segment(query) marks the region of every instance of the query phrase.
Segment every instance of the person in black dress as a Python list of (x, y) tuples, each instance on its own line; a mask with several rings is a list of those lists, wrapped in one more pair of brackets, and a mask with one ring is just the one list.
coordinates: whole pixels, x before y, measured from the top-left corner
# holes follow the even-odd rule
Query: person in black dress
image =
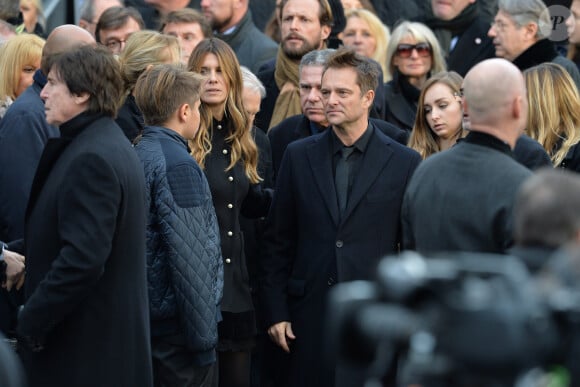
[(190, 147), (193, 156), (204, 170), (209, 183), (220, 229), (221, 246), (224, 265), (224, 289), (221, 307), (223, 319), (218, 328), (219, 334), (218, 354), (220, 386), (249, 386), (250, 376), (250, 355), (256, 332), (256, 324), (244, 251), (244, 238), (240, 228), (240, 214), (250, 218), (257, 218), (267, 215), (271, 200), (271, 191), (262, 189), (261, 178), (257, 172), (258, 160), (258, 150), (251, 133), (251, 123), (242, 100), (242, 77), (239, 64), (233, 51), (226, 43), (217, 39), (205, 39), (193, 50), (187, 68), (208, 77), (202, 88), (201, 103), (201, 127)]

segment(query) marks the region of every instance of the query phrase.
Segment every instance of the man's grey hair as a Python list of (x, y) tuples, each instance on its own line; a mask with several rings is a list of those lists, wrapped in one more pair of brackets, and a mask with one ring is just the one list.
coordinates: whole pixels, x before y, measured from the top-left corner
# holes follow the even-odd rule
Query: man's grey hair
[(248, 68), (244, 66), (240, 66), (242, 74), (243, 87), (259, 93), (262, 99), (264, 99), (266, 95), (266, 90), (264, 86), (261, 81), (257, 78), (255, 74), (248, 69)]
[(308, 53), (303, 56), (300, 63), (299, 68), (299, 72), (301, 72), (303, 67), (312, 66), (324, 66), (328, 59), (335, 51), (335, 49), (323, 49), (319, 50), (315, 50)]
[(551, 24), (550, 15), (547, 7), (542, 0), (498, 0), (498, 9), (509, 15), (517, 26), (521, 27), (529, 23), (534, 23), (539, 26), (535, 38), (540, 39), (549, 37), (551, 32)]

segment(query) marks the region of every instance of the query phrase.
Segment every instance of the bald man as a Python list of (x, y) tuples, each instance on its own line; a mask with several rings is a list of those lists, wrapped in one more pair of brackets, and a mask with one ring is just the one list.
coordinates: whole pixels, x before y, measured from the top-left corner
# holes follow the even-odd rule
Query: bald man
[[(48, 124), (45, 118), (44, 104), (40, 96), (40, 91), (45, 86), (51, 59), (58, 54), (83, 44), (95, 44), (94, 37), (87, 31), (75, 25), (63, 25), (56, 28), (48, 37), (42, 53), (41, 68), (34, 75), (34, 81), (9, 108), (0, 122), (0, 185), (0, 241), (13, 241), (23, 237), (25, 211), (34, 175), (44, 147), (49, 138), (59, 136), (58, 129)], [(19, 302), (14, 292), (8, 293), (3, 288), (0, 292), (0, 329), (9, 336), (14, 327), (15, 312)], [(19, 247), (9, 244), (8, 251)]]
[(528, 108), (523, 76), (516, 66), (504, 59), (490, 59), (479, 63), (467, 73), (463, 85), (464, 95), (462, 99), (463, 107), (470, 119), (470, 132), (465, 139), (449, 150), (430, 157), (418, 167), (405, 193), (402, 212), (404, 247), (426, 254), (454, 251), (504, 253), (512, 244), (513, 217), (512, 210), (518, 188), (532, 173), (513, 159), (512, 150), (525, 127)]

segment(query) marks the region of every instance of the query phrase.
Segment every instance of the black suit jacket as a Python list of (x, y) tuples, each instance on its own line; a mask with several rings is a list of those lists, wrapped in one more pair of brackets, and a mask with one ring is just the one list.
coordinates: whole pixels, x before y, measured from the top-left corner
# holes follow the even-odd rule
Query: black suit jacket
[(152, 386), (149, 320), (145, 251), (145, 206), (143, 169), (133, 149), (121, 130), (110, 117), (80, 115), (72, 120), (84, 118), (83, 123), (66, 134), (61, 126), (62, 138), (48, 140), (33, 183), (25, 220), (26, 300), (18, 321), (18, 334), (46, 343), (43, 351), (33, 352), (24, 344), (20, 350), (30, 386), (50, 386), (77, 385), (98, 387), (107, 385)]
[[(286, 119), (268, 131), (268, 136), (270, 143), (272, 154), (272, 161), (274, 180), (279, 169), (285, 151), (288, 145), (294, 141), (311, 136), (310, 122), (306, 116), (301, 114)], [(408, 140), (409, 133), (389, 123), (378, 119), (371, 118), (368, 120), (372, 123), (385, 134), (402, 145), (406, 145)]]
[(375, 127), (360, 165), (360, 173), (355, 179), (345, 212), (341, 218), (339, 213), (333, 175), (331, 143), (332, 130), (294, 142), (287, 147), (279, 172), (274, 198), (267, 222), (265, 241), (265, 257), (262, 262), (263, 276), (261, 294), (267, 326), (283, 321), (290, 321), (296, 338), (292, 343), (289, 365), (289, 386), (333, 386), (333, 372), (320, 370), (320, 360), (322, 356), (326, 297), (330, 287), (337, 282), (370, 279), (374, 277), (378, 261), (383, 255), (396, 253), (401, 239), (399, 215), (405, 188), (421, 158), (416, 152), (392, 140)]

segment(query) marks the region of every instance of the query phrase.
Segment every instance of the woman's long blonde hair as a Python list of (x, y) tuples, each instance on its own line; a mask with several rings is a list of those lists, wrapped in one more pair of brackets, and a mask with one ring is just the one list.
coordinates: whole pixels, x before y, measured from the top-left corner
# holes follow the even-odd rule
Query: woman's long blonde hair
[[(252, 184), (258, 183), (261, 179), (257, 172), (258, 156), (258, 149), (251, 135), (250, 120), (245, 110), (242, 98), (242, 90), (243, 84), (240, 66), (235, 54), (228, 44), (218, 39), (210, 38), (200, 42), (193, 51), (189, 60), (188, 69), (199, 74), (206, 55), (213, 54), (217, 57), (220, 68), (226, 80), (228, 91), (226, 100), (223, 107), (225, 116), (229, 118), (231, 131), (225, 140), (231, 145), (231, 160), (226, 170), (231, 170), (241, 159), (246, 175)], [(203, 169), (205, 165), (205, 159), (212, 149), (211, 141), (213, 117), (210, 107), (202, 101), (201, 106), (201, 125), (191, 144), (192, 155)]]
[(573, 80), (563, 67), (554, 63), (544, 63), (528, 69), (524, 71), (529, 106), (528, 113), (527, 134), (541, 144), (550, 156), (555, 167), (561, 164), (571, 147), (580, 141), (580, 96)]
[[(453, 94), (460, 95), (460, 92), (463, 79), (459, 74), (453, 71), (444, 71), (436, 74), (429, 78), (422, 87), (421, 93), (418, 101), (418, 105), (415, 122), (408, 144), (409, 147), (417, 151), (421, 156), (424, 159), (435, 153), (441, 151), (438, 137), (429, 126), (426, 117), (424, 103), (425, 95), (429, 88), (438, 83), (444, 84), (450, 88)], [(465, 135), (465, 132), (461, 126), (456, 133), (456, 138), (459, 139)]]

